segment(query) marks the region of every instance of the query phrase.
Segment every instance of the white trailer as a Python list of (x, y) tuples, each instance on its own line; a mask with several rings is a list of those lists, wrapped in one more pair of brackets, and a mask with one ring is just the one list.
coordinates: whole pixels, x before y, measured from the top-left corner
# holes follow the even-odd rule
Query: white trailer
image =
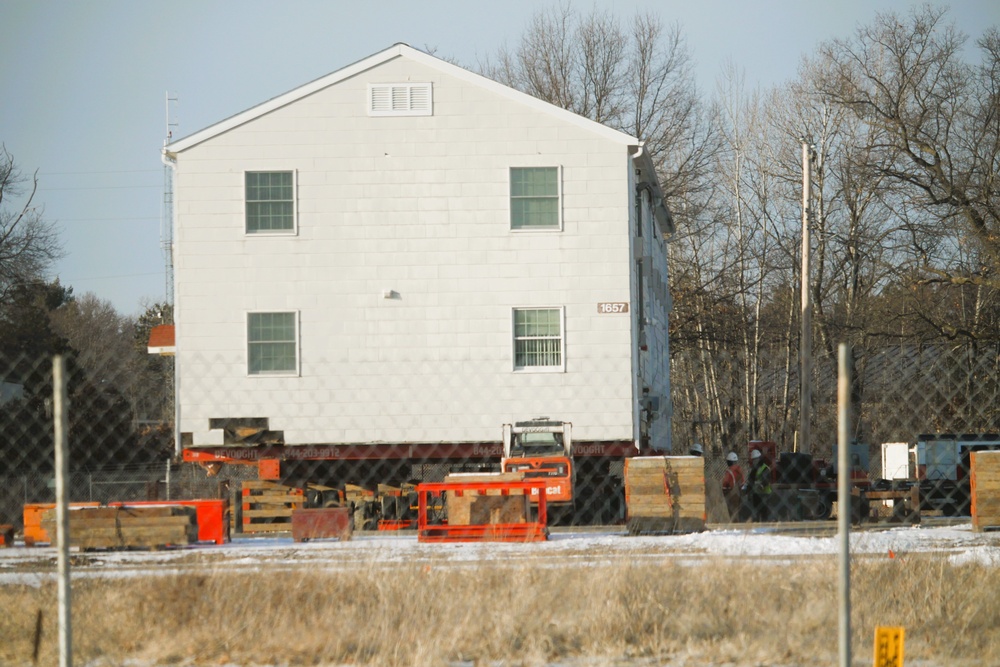
[(994, 434), (920, 434), (915, 445), (916, 469), (911, 471), (911, 476), (918, 479), (958, 481), (967, 475), (971, 451), (1000, 449), (1000, 435)]

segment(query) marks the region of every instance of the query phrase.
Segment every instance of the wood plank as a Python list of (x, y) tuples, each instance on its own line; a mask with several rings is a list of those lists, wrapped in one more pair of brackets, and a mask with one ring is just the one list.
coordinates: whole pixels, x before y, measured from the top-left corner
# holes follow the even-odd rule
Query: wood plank
[(182, 536), (192, 534), (192, 528), (195, 532), (197, 527), (180, 525), (164, 526), (135, 526), (120, 530), (114, 526), (94, 526), (84, 525), (82, 526), (70, 526), (70, 533), (71, 541), (80, 536), (97, 536), (109, 539), (113, 541), (122, 538), (126, 540), (133, 539), (142, 539), (164, 535), (177, 535)]
[(671, 516), (675, 515), (686, 516), (701, 516), (705, 514), (705, 506), (700, 504), (687, 507), (668, 508), (662, 507), (638, 506), (629, 506), (627, 509), (628, 516)]
[(632, 499), (627, 503), (627, 507), (630, 514), (637, 514), (645, 512), (668, 513), (673, 513), (673, 504), (664, 502), (649, 502), (641, 500), (636, 500)]
[(245, 524), (247, 519), (262, 518), (280, 518), (284, 517), (290, 519), (291, 515), (294, 510), (291, 508), (286, 509), (244, 509), (243, 514)]
[(300, 492), (302, 491), (296, 487), (288, 486), (268, 480), (246, 480), (241, 482), (241, 489), (260, 490), (267, 490), (289, 492), (289, 491)]
[(303, 504), (302, 498), (293, 498), (291, 499), (283, 497), (279, 498), (257, 497), (248, 497), (244, 496), (241, 503), (244, 508), (251, 506), (298, 506)]
[(300, 499), (304, 497), (303, 494), (293, 493), (289, 493), (278, 490), (263, 490), (247, 489), (241, 494), (245, 498), (255, 498), (259, 497), (278, 498), (296, 498)]
[(685, 497), (704, 497), (706, 493), (706, 489), (704, 485), (689, 485), (685, 486), (679, 485), (672, 487), (669, 491), (661, 485), (659, 489), (649, 489), (626, 487), (626, 495), (633, 497), (676, 497), (680, 498)]
[(242, 524), (242, 532), (246, 533), (265, 532), (291, 532), (291, 523), (290, 521), (286, 523), (258, 523)]
[[(153, 547), (163, 545), (182, 545), (194, 543), (197, 539), (197, 526), (192, 525), (154, 526), (144, 526), (122, 529), (112, 526), (79, 526), (75, 527), (71, 525), (69, 533), (70, 545), (85, 548)], [(55, 531), (54, 522), (49, 529)]]
[[(627, 507), (628, 514), (636, 516), (643, 515), (651, 515), (655, 516), (668, 515), (672, 515), (675, 511), (673, 506), (661, 504), (630, 503)], [(680, 511), (679, 506), (676, 511)]]
[(666, 478), (684, 483), (704, 483), (704, 475), (699, 473), (697, 474), (678, 474), (667, 470), (663, 470), (649, 475), (638, 475), (626, 474), (625, 479), (627, 484), (650, 484), (663, 481)]
[[(175, 505), (166, 505), (164, 506), (140, 507), (93, 507), (73, 509), (69, 512), (70, 521), (82, 519), (106, 519), (113, 520), (126, 517), (145, 518), (151, 518), (181, 516), (196, 517), (196, 511), (194, 507)], [(45, 510), (42, 514), (42, 521), (55, 521), (57, 511), (53, 508)]]

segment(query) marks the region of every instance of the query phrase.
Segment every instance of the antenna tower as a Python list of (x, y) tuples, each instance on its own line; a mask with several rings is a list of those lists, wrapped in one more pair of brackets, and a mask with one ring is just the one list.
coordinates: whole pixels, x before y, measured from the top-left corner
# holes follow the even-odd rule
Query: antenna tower
[[(165, 263), (165, 303), (172, 307), (174, 302), (173, 226), (173, 169), (165, 163), (163, 179), (163, 200), (160, 235), (161, 241), (161, 249), (164, 255)], [(177, 127), (179, 123), (171, 121), (171, 103), (177, 104), (178, 98), (170, 96), (169, 92), (165, 92), (165, 132), (164, 147), (172, 140), (173, 128)]]

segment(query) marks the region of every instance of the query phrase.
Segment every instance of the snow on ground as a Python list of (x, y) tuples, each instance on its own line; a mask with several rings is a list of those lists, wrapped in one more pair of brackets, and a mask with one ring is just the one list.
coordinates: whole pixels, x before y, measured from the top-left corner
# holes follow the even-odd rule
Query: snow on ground
[[(840, 538), (835, 534), (812, 536), (790, 532), (786, 526), (731, 530), (716, 530), (682, 535), (630, 536), (610, 528), (602, 532), (553, 532), (547, 542), (521, 544), (507, 543), (419, 543), (414, 533), (358, 533), (351, 541), (321, 540), (297, 544), (289, 537), (238, 538), (226, 545), (204, 545), (156, 551), (71, 552), (73, 577), (103, 577), (110, 578), (173, 574), (198, 571), (236, 571), (266, 568), (290, 569), (307, 565), (312, 569), (336, 570), (409, 564), (460, 567), (488, 564), (504, 567), (528, 563), (586, 567), (604, 563), (643, 562), (672, 559), (681, 564), (695, 566), (711, 557), (781, 563), (808, 557), (836, 556), (840, 549)], [(878, 556), (920, 554), (940, 556), (955, 564), (980, 564), (1000, 568), (1000, 532), (974, 532), (969, 524), (904, 527), (851, 532), (850, 546), (853, 556)], [(55, 577), (57, 553), (53, 547), (14, 547), (0, 550), (0, 585), (19, 583), (37, 586)]]

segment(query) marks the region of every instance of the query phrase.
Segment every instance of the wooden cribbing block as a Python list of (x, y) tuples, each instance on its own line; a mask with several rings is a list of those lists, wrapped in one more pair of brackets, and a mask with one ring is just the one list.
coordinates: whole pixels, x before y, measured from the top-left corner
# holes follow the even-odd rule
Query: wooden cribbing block
[[(501, 489), (490, 489), (482, 492), (474, 491), (463, 492), (460, 496), (457, 492), (448, 492), (447, 505), (448, 525), (469, 525), (523, 523), (528, 521), (530, 514), (529, 496), (521, 489), (511, 489), (506, 496), (501, 495)], [(483, 482), (514, 482), (523, 480), (523, 473), (495, 473), (491, 474), (454, 474), (446, 476), (444, 483)]]
[(972, 523), (974, 529), (980, 531), (992, 529), (1000, 529), (1000, 451), (976, 451), (971, 454), (970, 486)]
[(293, 510), (303, 508), (304, 496), (302, 489), (264, 480), (247, 480), (241, 484), (241, 500), (242, 532), (247, 533), (292, 531), (291, 518)]
[(625, 460), (625, 480), (627, 523), (630, 532), (686, 532), (705, 529), (705, 497), (704, 460), (699, 457), (683, 456), (679, 457), (636, 457)]
[[(187, 545), (197, 542), (198, 536), (197, 513), (195, 507), (185, 506), (130, 507), (129, 506), (72, 509), (69, 513), (69, 536), (70, 546), (88, 549), (153, 548)], [(53, 537), (56, 533), (56, 509), (49, 509), (42, 515), (42, 527)]]

